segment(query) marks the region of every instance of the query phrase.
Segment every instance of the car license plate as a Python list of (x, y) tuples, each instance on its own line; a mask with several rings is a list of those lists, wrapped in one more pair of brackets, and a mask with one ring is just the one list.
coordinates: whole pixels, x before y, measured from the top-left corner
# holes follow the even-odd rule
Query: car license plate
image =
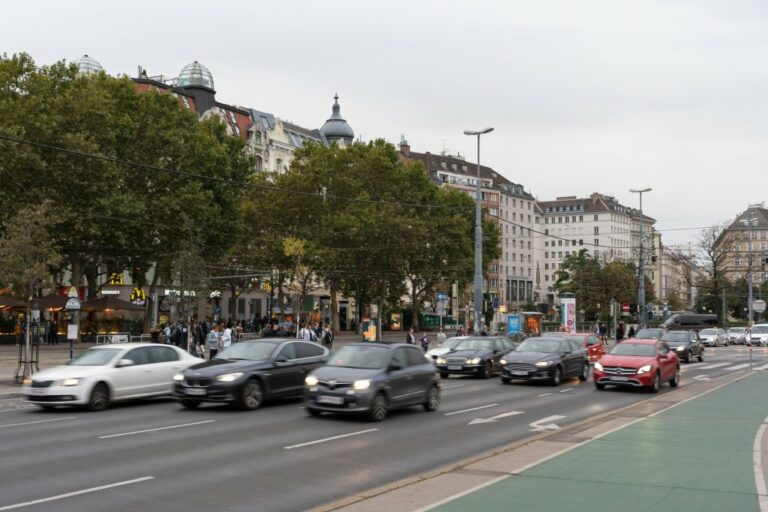
[(510, 370), (509, 373), (510, 375), (523, 376), (527, 376), (529, 372), (528, 371), (516, 370)]
[(459, 365), (450, 365), (446, 367), (449, 370), (455, 370), (459, 371), (463, 369), (463, 367)]
[(344, 398), (342, 397), (320, 395), (322, 396), (318, 396), (317, 401), (319, 403), (331, 404), (336, 405), (340, 405), (344, 403)]
[(29, 388), (28, 390), (28, 394), (33, 395), (42, 395), (45, 393), (45, 389), (39, 388)]
[(618, 381), (627, 381), (629, 380), (628, 377), (620, 376), (613, 376), (612, 375), (611, 380)]
[(186, 390), (186, 394), (192, 396), (199, 396), (206, 395), (207, 392), (206, 389), (198, 388), (187, 388)]

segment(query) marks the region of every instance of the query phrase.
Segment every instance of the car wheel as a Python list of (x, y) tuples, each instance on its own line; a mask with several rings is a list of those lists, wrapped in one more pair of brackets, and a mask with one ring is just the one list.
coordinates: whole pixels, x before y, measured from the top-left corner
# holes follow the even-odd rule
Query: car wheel
[(674, 388), (679, 386), (680, 378), (680, 367), (676, 368), (674, 376), (670, 382), (670, 386)]
[(240, 408), (246, 410), (253, 410), (257, 409), (262, 405), (263, 399), (263, 386), (261, 382), (255, 379), (250, 379), (245, 383), (241, 389), (241, 394), (239, 402)]
[(450, 375), (446, 372), (441, 372), (440, 375), (441, 379), (448, 379)]
[(492, 368), (491, 363), (490, 361), (486, 361), (483, 367), (482, 374), (481, 373), (482, 378), (487, 379), (491, 378), (492, 376)]
[(424, 410), (428, 412), (436, 411), (439, 408), (441, 400), (440, 393), (438, 387), (433, 385), (430, 389), (428, 393), (427, 398), (423, 405)]
[(507, 377), (501, 377), (501, 382), (504, 384), (509, 384), (511, 383), (511, 379)]
[(583, 382), (587, 380), (588, 380), (589, 374), (589, 368), (590, 368), (588, 363), (584, 363), (582, 369), (582, 370), (579, 376), (579, 380)]
[(97, 383), (92, 390), (88, 403), (88, 408), (92, 411), (101, 411), (106, 409), (109, 405), (109, 391), (107, 387), (104, 383)]
[(699, 353), (698, 357), (698, 361), (701, 362), (705, 361), (704, 360), (704, 352), (703, 348), (702, 348)]
[(604, 390), (605, 388), (605, 384), (597, 383), (595, 383), (595, 386), (597, 390)]
[(648, 390), (652, 393), (658, 393), (658, 392), (660, 388), (660, 375), (658, 371), (654, 374), (654, 379), (652, 384)]
[(304, 407), (308, 415), (314, 417), (318, 417), (321, 415), (322, 411), (308, 407)]
[(688, 351), (684, 360), (684, 362), (689, 363), (691, 363), (691, 353), (692, 352)]
[(387, 401), (385, 395), (382, 393), (378, 393), (374, 398), (368, 413), (368, 416), (371, 421), (378, 422), (382, 421), (388, 416)]
[(184, 408), (189, 409), (195, 409), (199, 406), (201, 402), (197, 400), (182, 400), (181, 403)]
[(553, 375), (551, 378), (551, 385), (556, 386), (560, 385), (562, 377), (562, 372), (561, 367), (557, 366), (554, 371)]

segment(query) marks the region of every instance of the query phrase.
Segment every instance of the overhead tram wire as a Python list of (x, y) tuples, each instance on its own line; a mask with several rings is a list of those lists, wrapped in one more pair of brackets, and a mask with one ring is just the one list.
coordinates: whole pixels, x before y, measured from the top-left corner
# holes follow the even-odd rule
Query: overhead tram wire
[(475, 207), (462, 207), (433, 204), (407, 203), (400, 202), (357, 198), (336, 195), (311, 192), (306, 192), (264, 185), (258, 185), (251, 182), (202, 175), (184, 171), (124, 160), (112, 157), (35, 142), (0, 134), (0, 139), (17, 144), (23, 144), (42, 149), (60, 152), (79, 157), (106, 161), (139, 169), (166, 173), (178, 176), (205, 181), (211, 181), (239, 187), (258, 189), (321, 199), (334, 199), (358, 203), (432, 209), (459, 210), (471, 210)]

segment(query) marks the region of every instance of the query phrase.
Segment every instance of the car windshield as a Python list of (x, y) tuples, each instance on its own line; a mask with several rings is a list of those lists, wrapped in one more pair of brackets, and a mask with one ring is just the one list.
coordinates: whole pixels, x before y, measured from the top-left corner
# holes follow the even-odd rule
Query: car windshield
[(717, 335), (717, 330), (715, 329), (702, 329), (699, 334), (703, 336), (710, 336)]
[(752, 334), (764, 334), (768, 333), (768, 326), (764, 325), (755, 325), (752, 329)]
[(349, 368), (372, 369), (383, 368), (389, 352), (389, 347), (378, 345), (363, 346), (359, 345), (349, 346), (345, 346), (333, 353), (329, 362), (328, 366), (344, 367)]
[(234, 344), (217, 354), (213, 359), (242, 360), (261, 360), (269, 358), (272, 353), (279, 344), (279, 342), (242, 342)]
[(456, 350), (491, 350), (494, 348), (494, 344), (493, 340), (487, 339), (469, 338), (471, 339), (465, 339), (458, 343), (455, 347)]
[(515, 352), (524, 352), (531, 353), (529, 352), (548, 353), (557, 353), (561, 351), (561, 340), (545, 339), (541, 338), (539, 339), (528, 339), (521, 343), (515, 350)]
[(668, 332), (663, 335), (661, 339), (668, 342), (685, 342), (689, 341), (689, 334), (686, 332)]
[(728, 331), (730, 333), (740, 334), (745, 332), (746, 328), (741, 327), (739, 328), (729, 328)]
[(646, 328), (642, 328), (644, 329), (639, 329), (634, 337), (638, 339), (659, 339), (664, 334), (664, 330), (660, 329)]
[(610, 354), (614, 355), (637, 356), (649, 357), (655, 355), (656, 351), (655, 345), (645, 344), (641, 344), (622, 342), (617, 345), (611, 350)]
[(461, 337), (454, 337), (446, 340), (441, 346), (445, 348), (453, 348), (461, 342), (465, 339)]
[(118, 353), (122, 352), (123, 348), (98, 348), (100, 349), (90, 348), (75, 358), (68, 364), (75, 366), (100, 366), (108, 364)]

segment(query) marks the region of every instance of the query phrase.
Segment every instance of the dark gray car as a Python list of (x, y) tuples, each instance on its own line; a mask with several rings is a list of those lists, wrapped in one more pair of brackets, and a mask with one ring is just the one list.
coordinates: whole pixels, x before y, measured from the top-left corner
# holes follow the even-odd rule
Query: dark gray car
[(697, 357), (700, 362), (704, 362), (704, 346), (696, 332), (692, 330), (685, 331), (669, 331), (662, 336), (661, 340), (667, 342), (670, 348), (679, 356), (680, 360), (690, 364), (693, 357)]
[(309, 415), (318, 416), (321, 412), (366, 414), (372, 421), (383, 421), (391, 409), (421, 404), (426, 411), (434, 411), (440, 406), (440, 383), (435, 368), (418, 347), (406, 344), (357, 343), (344, 346), (332, 355), (328, 363), (312, 372), (305, 380), (305, 405)]

